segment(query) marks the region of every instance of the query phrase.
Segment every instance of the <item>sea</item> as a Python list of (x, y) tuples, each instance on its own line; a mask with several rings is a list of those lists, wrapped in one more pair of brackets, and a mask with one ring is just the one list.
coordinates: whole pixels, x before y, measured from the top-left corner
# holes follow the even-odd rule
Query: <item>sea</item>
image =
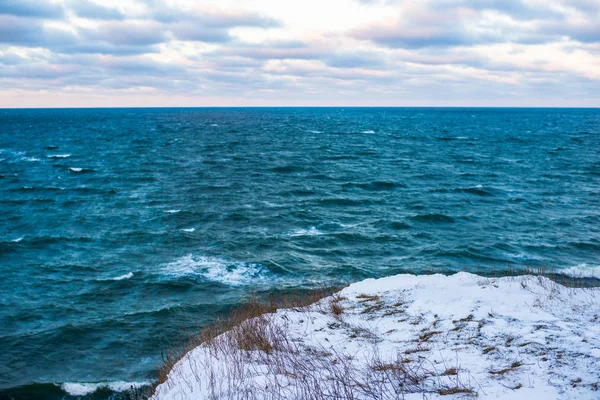
[(468, 271), (484, 275), (501, 275), (528, 268), (558, 275), (600, 279), (600, 109), (426, 108), (143, 108), (135, 109), (0, 109), (0, 399), (119, 399), (119, 390), (153, 381), (163, 353), (182, 345), (191, 334), (225, 313), (251, 294), (282, 293), (404, 273), (423, 274)]

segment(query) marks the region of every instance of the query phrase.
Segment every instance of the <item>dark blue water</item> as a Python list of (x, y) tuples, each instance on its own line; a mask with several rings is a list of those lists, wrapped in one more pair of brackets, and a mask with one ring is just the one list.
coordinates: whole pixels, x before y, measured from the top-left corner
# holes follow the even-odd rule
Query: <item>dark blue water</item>
[(61, 395), (60, 384), (65, 382), (148, 381), (160, 360), (160, 351), (181, 342), (191, 330), (223, 312), (250, 291), (285, 290), (408, 272), (505, 271), (523, 266), (600, 276), (600, 109), (326, 109), (294, 108), (286, 109), (112, 109), (90, 110), (0, 110), (0, 397), (27, 393), (37, 387)]

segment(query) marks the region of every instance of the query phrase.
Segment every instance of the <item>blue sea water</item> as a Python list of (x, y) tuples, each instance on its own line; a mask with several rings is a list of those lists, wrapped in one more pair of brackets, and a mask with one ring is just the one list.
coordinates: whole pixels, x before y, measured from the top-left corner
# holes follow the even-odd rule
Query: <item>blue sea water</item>
[[(541, 267), (557, 273), (600, 277), (600, 109), (273, 108), (189, 109), (110, 109), (0, 110), (0, 398), (63, 398), (63, 383), (151, 381), (163, 351), (183, 341), (190, 332), (224, 312), (250, 292), (306, 288), (401, 273), (471, 271), (481, 273), (500, 273), (522, 267)], [(96, 393), (96, 397), (109, 396), (109, 390)]]

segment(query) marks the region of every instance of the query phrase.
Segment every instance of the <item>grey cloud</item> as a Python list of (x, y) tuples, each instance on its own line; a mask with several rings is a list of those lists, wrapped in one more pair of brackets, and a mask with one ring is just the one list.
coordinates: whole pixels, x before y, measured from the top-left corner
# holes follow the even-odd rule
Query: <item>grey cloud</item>
[(162, 43), (168, 40), (164, 27), (157, 23), (150, 21), (137, 22), (131, 21), (118, 22), (107, 22), (102, 24), (96, 29), (81, 29), (80, 31), (85, 39), (103, 41), (118, 46), (122, 45), (129, 46), (147, 46)]
[(3, 68), (0, 72), (0, 78), (12, 78), (31, 79), (48, 80), (57, 79), (71, 74), (74, 72), (72, 68), (65, 68), (61, 69), (55, 68), (49, 68), (49, 65), (45, 64), (27, 64), (25, 65), (19, 65), (18, 67), (14, 66), (9, 68)]
[(156, 2), (148, 2), (149, 10), (146, 17), (164, 23), (187, 22), (194, 23), (205, 27), (220, 28), (230, 28), (239, 26), (268, 28), (281, 26), (280, 22), (272, 18), (259, 13), (253, 12), (221, 10), (208, 10), (184, 9), (174, 8), (165, 4)]
[(251, 44), (240, 42), (233, 44), (226, 48), (212, 52), (210, 56), (235, 56), (261, 60), (278, 59), (318, 59), (331, 54), (330, 50), (325, 48), (319, 48), (318, 46), (298, 41), (278, 41), (276, 42), (269, 42), (261, 44)]
[(122, 12), (115, 8), (106, 7), (88, 0), (75, 0), (70, 3), (70, 9), (80, 17), (91, 19), (108, 20), (121, 20), (125, 18), (125, 16)]
[(539, 29), (540, 34), (548, 36), (549, 35), (571, 38), (570, 39), (584, 43), (600, 43), (600, 21), (587, 21), (583, 22), (579, 21), (577, 23), (569, 22), (559, 24), (543, 23)]
[[(559, 13), (549, 6), (532, 5), (521, 0), (463, 0), (443, 1), (436, 0), (405, 9), (395, 24), (363, 26), (350, 32), (350, 36), (362, 40), (368, 40), (385, 47), (406, 49), (449, 48), (500, 43), (539, 44), (560, 41), (564, 36), (583, 43), (593, 43), (600, 40), (600, 26), (594, 17), (581, 17), (575, 22), (571, 22), (568, 15)], [(527, 21), (528, 23), (482, 20), (479, 11), (493, 9)], [(461, 7), (469, 8), (472, 13), (461, 13)]]
[(177, 23), (173, 23), (168, 26), (174, 37), (179, 40), (188, 41), (215, 42), (226, 42), (232, 39), (227, 29), (219, 28), (209, 28), (189, 22), (179, 22)]
[(457, 0), (449, 1), (445, 1), (436, 1), (435, 6), (444, 8), (449, 7), (463, 7), (475, 10), (493, 10), (510, 16), (515, 19), (520, 20), (553, 19), (562, 19), (565, 15), (553, 9), (547, 2), (544, 6), (535, 3), (531, 4), (521, 0)]
[(64, 17), (64, 10), (62, 6), (52, 2), (32, 0), (0, 0), (0, 14), (11, 15), (25, 17), (38, 18), (59, 19)]
[(0, 64), (2, 64), (6, 66), (22, 64), (23, 63), (27, 63), (28, 61), (27, 59), (16, 54), (12, 53), (7, 53), (0, 55)]
[(292, 41), (282, 41), (268, 42), (261, 44), (251, 44), (242, 42), (238, 42), (227, 47), (207, 54), (210, 58), (233, 57), (249, 59), (260, 61), (275, 60), (316, 60), (321, 61), (327, 65), (336, 68), (380, 68), (385, 64), (383, 58), (375, 52), (367, 51), (338, 51), (330, 45), (319, 43), (311, 43), (294, 40)]
[(331, 67), (340, 68), (381, 68), (385, 63), (381, 56), (373, 52), (337, 52), (329, 56), (324, 58), (324, 62)]
[(9, 15), (0, 15), (0, 43), (10, 44), (31, 47), (46, 47), (64, 44), (73, 40), (73, 35), (68, 31), (52, 28), (46, 28), (41, 21), (33, 19), (20, 18)]
[[(560, 12), (554, 9), (551, 2), (545, 4), (535, 3), (531, 4), (525, 0), (428, 0), (421, 3), (432, 9), (443, 10), (452, 10), (458, 7), (466, 8), (477, 11), (492, 10), (508, 15), (515, 19), (520, 20), (547, 19), (552, 18), (562, 19), (565, 16)], [(407, 0), (357, 0), (364, 4), (394, 4), (407, 3)], [(574, 2), (582, 2), (584, 7), (588, 3), (596, 1), (597, 0), (574, 0)]]
[(56, 53), (72, 54), (79, 53), (118, 54), (124, 55), (129, 54), (138, 54), (159, 52), (155, 44), (158, 38), (152, 36), (148, 37), (134, 34), (121, 35), (124, 31), (132, 34), (132, 30), (116, 30), (112, 32), (117, 36), (106, 35), (106, 30), (96, 31), (82, 31), (83, 35), (78, 35), (66, 30), (46, 27), (41, 21), (4, 15), (0, 15), (0, 43), (35, 48), (46, 48)]
[(561, 5), (565, 7), (570, 8), (577, 10), (582, 13), (586, 14), (599, 15), (600, 13), (600, 0), (562, 0)]
[(0, 15), (0, 43), (17, 44), (28, 44), (36, 41), (43, 33), (43, 25), (37, 21), (30, 21), (8, 15)]
[(140, 55), (160, 52), (160, 48), (155, 45), (143, 45), (139, 46), (133, 45), (117, 45), (101, 41), (83, 41), (79, 40), (74, 42), (50, 47), (52, 51), (62, 54), (92, 54), (115, 55)]
[(31, 0), (0, 0), (0, 43), (10, 44), (28, 47), (45, 47), (52, 51), (69, 54), (80, 53), (119, 54), (139, 54), (157, 52), (159, 45), (175, 39), (183, 41), (196, 41), (214, 43), (224, 43), (233, 40), (229, 30), (238, 26), (257, 27), (265, 28), (279, 26), (278, 22), (271, 18), (255, 12), (209, 10), (205, 12), (194, 10), (179, 10), (154, 1), (148, 2), (150, 11), (142, 16), (148, 19), (136, 20), (127, 19), (118, 9), (108, 8), (89, 0), (73, 0), (69, 2), (71, 12), (80, 17), (91, 19), (105, 20), (95, 27), (74, 27), (74, 31), (50, 28), (46, 28), (40, 18), (58, 17), (64, 14), (63, 8), (53, 3), (35, 3)]
[(427, 26), (423, 27), (414, 25), (410, 26), (399, 24), (398, 26), (390, 27), (370, 26), (358, 29), (350, 33), (354, 38), (371, 41), (387, 47), (398, 48), (417, 49), (431, 47), (445, 47), (474, 45), (500, 41), (500, 38), (492, 33), (488, 34), (476, 33), (469, 32), (463, 27), (459, 25), (447, 26)]

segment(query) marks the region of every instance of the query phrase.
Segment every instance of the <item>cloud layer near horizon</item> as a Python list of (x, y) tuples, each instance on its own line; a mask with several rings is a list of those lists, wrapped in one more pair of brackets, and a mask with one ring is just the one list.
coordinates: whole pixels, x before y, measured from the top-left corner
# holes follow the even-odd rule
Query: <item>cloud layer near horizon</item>
[(70, 0), (58, 1), (0, 0), (0, 107), (55, 106), (167, 106), (190, 105), (443, 105), (600, 106), (600, 0), (560, 0), (552, 2), (533, 0), (353, 0), (304, 1), (242, 0), (194, 1), (122, 0), (118, 1)]

